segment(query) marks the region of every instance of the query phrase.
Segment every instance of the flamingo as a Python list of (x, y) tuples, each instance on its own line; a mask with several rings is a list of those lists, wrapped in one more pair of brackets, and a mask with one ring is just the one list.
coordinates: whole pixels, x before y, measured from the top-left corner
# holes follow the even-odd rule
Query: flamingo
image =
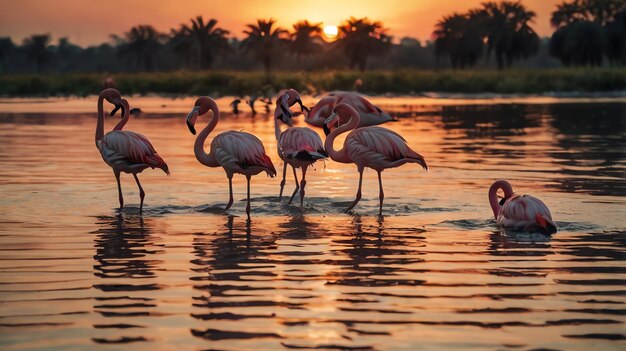
[(238, 106), (241, 102), (241, 100), (237, 98), (238, 99), (233, 100), (230, 104), (230, 105), (232, 108), (232, 113), (235, 114), (239, 114), (239, 111)]
[[(498, 224), (507, 229), (530, 231), (537, 231), (546, 234), (552, 234), (557, 232), (557, 227), (554, 221), (547, 206), (539, 199), (529, 195), (519, 195), (514, 193), (511, 184), (505, 180), (498, 180), (492, 184), (489, 190), (489, 201), (493, 211), (494, 216)], [(500, 188), (504, 191), (504, 198), (498, 202), (497, 192)]]
[[(315, 126), (322, 127), (326, 118), (330, 116), (333, 109), (338, 103), (345, 103), (355, 108), (358, 112), (360, 116), (360, 121), (358, 127), (363, 127), (381, 124), (392, 120), (390, 115), (371, 103), (361, 95), (353, 92), (339, 91), (333, 91), (324, 96), (310, 111), (306, 117), (305, 121), (310, 124)], [(343, 124), (347, 122), (342, 120), (339, 124)]]
[[(409, 148), (405, 139), (394, 131), (376, 126), (357, 128), (360, 121), (359, 113), (351, 106), (345, 103), (340, 103), (333, 108), (332, 113), (324, 122), (324, 130), (327, 136), (325, 143), (325, 149), (332, 160), (343, 163), (355, 163), (359, 172), (359, 183), (356, 198), (346, 211), (350, 211), (361, 199), (361, 192), (363, 173), (365, 166), (377, 170), (379, 185), (379, 215), (382, 215), (382, 208), (384, 196), (381, 174), (383, 170), (400, 166), (406, 163), (419, 163), (426, 171), (428, 167), (424, 159), (421, 155)], [(344, 146), (341, 150), (334, 150), (333, 145), (334, 141), (337, 136), (349, 130), (352, 130), (345, 139)], [(347, 124), (339, 125), (339, 120), (348, 120)]]
[[(121, 98), (119, 91), (111, 88), (102, 91), (99, 96), (98, 103), (98, 118), (95, 139), (96, 146), (100, 152), (103, 159), (113, 170), (117, 181), (120, 209), (123, 208), (124, 203), (120, 180), (121, 172), (133, 174), (140, 193), (140, 214), (142, 212), (145, 194), (137, 175), (147, 168), (160, 168), (169, 176), (168, 166), (158, 154), (148, 139), (143, 135), (130, 131), (123, 131), (122, 129), (129, 119), (129, 105), (127, 100)], [(104, 134), (104, 118), (103, 103), (105, 99), (116, 106), (110, 116), (114, 115), (120, 108), (122, 111), (122, 120), (108, 133)]]
[(187, 126), (192, 134), (196, 135), (195, 124), (197, 117), (212, 111), (213, 116), (207, 125), (197, 136), (194, 147), (195, 156), (200, 163), (208, 167), (221, 167), (225, 170), (229, 183), (229, 201), (224, 211), (229, 209), (233, 202), (232, 178), (234, 173), (244, 174), (247, 179), (247, 200), (246, 213), (250, 220), (250, 184), (251, 176), (265, 171), (271, 178), (277, 174), (270, 158), (266, 154), (262, 142), (255, 136), (246, 132), (229, 131), (218, 134), (212, 141), (210, 153), (204, 152), (204, 143), (210, 133), (218, 123), (219, 117), (219, 110), (215, 101), (209, 97), (199, 97), (187, 118)]
[[(291, 166), (293, 170), (296, 187), (289, 201), (291, 203), (299, 189), (300, 191), (300, 205), (302, 208), (305, 191), (306, 180), (305, 180), (307, 168), (317, 161), (329, 157), (324, 150), (322, 141), (319, 135), (314, 131), (306, 127), (292, 127), (293, 124), (292, 119), (293, 115), (289, 108), (296, 103), (300, 104), (301, 110), (308, 110), (302, 103), (299, 93), (295, 89), (290, 89), (281, 93), (276, 101), (276, 109), (274, 114), (275, 120), (275, 134), (277, 141), (278, 154), (283, 161), (283, 176), (280, 186), (279, 201), (282, 197), (283, 191), (285, 184), (287, 165)], [(301, 168), (302, 172), (302, 181), (298, 184), (296, 168)], [(290, 127), (281, 132), (279, 121), (281, 121)]]

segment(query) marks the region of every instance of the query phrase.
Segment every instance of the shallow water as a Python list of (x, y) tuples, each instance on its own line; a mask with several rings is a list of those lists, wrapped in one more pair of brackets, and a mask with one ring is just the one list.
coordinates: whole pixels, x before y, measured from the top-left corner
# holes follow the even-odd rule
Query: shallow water
[[(184, 125), (185, 109), (160, 112), (152, 99), (132, 99), (131, 104), (143, 107), (144, 116), (130, 121), (126, 128), (147, 135), (170, 167), (171, 176), (150, 169), (139, 175), (147, 195), (143, 217), (138, 214), (138, 192), (131, 176), (121, 177), (127, 208), (118, 214), (115, 179), (92, 143), (96, 116), (67, 101), (66, 112), (44, 113), (41, 104), (16, 103), (0, 102), (0, 346), (3, 350), (110, 349), (157, 350), (179, 349), (254, 350), (294, 349), (349, 350), (550, 349), (557, 350), (626, 349), (626, 179), (626, 103), (620, 102), (471, 104), (437, 103), (404, 99), (400, 104), (380, 99), (376, 102), (392, 110), (400, 121), (384, 125), (404, 135), (414, 149), (424, 155), (431, 169), (427, 173), (412, 164), (383, 172), (386, 199), (383, 218), (377, 216), (378, 193), (376, 172), (365, 171), (363, 198), (352, 214), (342, 213), (353, 198), (358, 178), (355, 167), (328, 161), (309, 173), (304, 209), (277, 200), (280, 178), (253, 177), (253, 222), (245, 221), (245, 179), (235, 178), (235, 205), (227, 214), (221, 213), (229, 191), (224, 172), (199, 165), (192, 152), (194, 138)], [(541, 197), (548, 205), (561, 230), (554, 236), (502, 232), (495, 226), (487, 200), (487, 190), (493, 179), (510, 179), (515, 190)], [(215, 131), (244, 130), (258, 135), (278, 168), (272, 118), (266, 114), (225, 115)], [(294, 182), (288, 175), (285, 193), (290, 194)], [(108, 129), (118, 119), (108, 118)]]

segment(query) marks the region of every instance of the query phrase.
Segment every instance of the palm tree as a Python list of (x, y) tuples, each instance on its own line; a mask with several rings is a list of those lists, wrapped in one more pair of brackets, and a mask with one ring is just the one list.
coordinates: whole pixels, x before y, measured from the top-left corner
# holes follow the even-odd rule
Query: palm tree
[(360, 71), (365, 71), (367, 63), (368, 57), (372, 55), (381, 55), (387, 52), (391, 46), (391, 37), (386, 34), (386, 30), (383, 26), (381, 22), (371, 21), (367, 18), (357, 19), (352, 17), (339, 28), (340, 29), (336, 46), (342, 48), (349, 61), (349, 65), (352, 70), (357, 65)]
[(58, 43), (54, 49), (55, 54), (59, 60), (59, 69), (63, 71), (68, 71), (73, 67), (75, 63), (73, 59), (81, 52), (81, 48), (78, 46), (71, 43), (67, 37), (63, 37), (58, 40)]
[(476, 21), (480, 27), (487, 42), (487, 58), (493, 51), (496, 57), (498, 68), (502, 69), (506, 63), (507, 68), (511, 65), (513, 60), (529, 57), (537, 52), (539, 48), (539, 37), (529, 25), (536, 15), (533, 11), (529, 11), (520, 2), (504, 1), (499, 3), (493, 2), (483, 3), (481, 9), (469, 11), (469, 16), (471, 21)]
[(279, 50), (286, 44), (287, 31), (279, 27), (274, 27), (275, 21), (272, 19), (266, 20), (262, 19), (258, 19), (256, 24), (247, 24), (248, 29), (243, 31), (247, 36), (241, 43), (241, 47), (247, 51), (253, 51), (256, 55), (258, 59), (262, 61), (266, 73), (270, 73), (272, 66), (272, 59), (280, 54)]
[(570, 0), (557, 5), (557, 9), (552, 14), (551, 23), (554, 27), (559, 28), (571, 23), (582, 21), (591, 21), (603, 25), (609, 22), (617, 13), (625, 8), (624, 0)]
[(155, 67), (154, 62), (154, 57), (158, 55), (163, 41), (166, 37), (166, 35), (157, 31), (152, 25), (140, 25), (132, 27), (130, 31), (125, 33), (123, 39), (113, 35), (113, 39), (118, 42), (118, 53), (123, 57), (135, 61), (139, 67), (147, 71), (153, 71)]
[(217, 53), (230, 49), (227, 36), (230, 32), (216, 26), (218, 21), (214, 19), (205, 22), (202, 16), (198, 16), (194, 19), (191, 19), (191, 25), (182, 24), (179, 30), (175, 31), (175, 35), (179, 36), (179, 41), (178, 50), (188, 50), (194, 52), (199, 66), (203, 69), (208, 69), (212, 64)]
[(448, 55), (453, 68), (462, 68), (474, 66), (478, 60), (482, 55), (484, 43), (482, 37), (482, 31), (479, 26), (477, 21), (471, 20), (468, 15), (455, 13), (449, 16), (445, 16), (437, 24), (433, 33), (435, 50), (435, 54), (438, 59), (444, 55)]
[(181, 27), (181, 29), (171, 29), (171, 33), (169, 39), (167, 43), (167, 49), (174, 53), (179, 60), (182, 67), (187, 68), (192, 68), (194, 65), (194, 54), (196, 54), (194, 45), (190, 37), (185, 34)]
[(298, 61), (304, 56), (310, 56), (320, 51), (321, 50), (323, 41), (321, 37), (322, 30), (321, 23), (312, 24), (305, 20), (293, 24), (294, 31), (291, 35), (290, 47), (290, 51), (297, 55)]
[(603, 48), (603, 31), (601, 26), (597, 23), (589, 21), (577, 21), (560, 28), (553, 33), (550, 42), (550, 54), (555, 57), (559, 58), (565, 66), (576, 65), (585, 65), (598, 66), (602, 64)]
[[(553, 33), (550, 44), (550, 53), (561, 60), (564, 65), (589, 65), (596, 66), (602, 64), (602, 53), (606, 50), (607, 56), (613, 55), (615, 49), (619, 49), (619, 43), (623, 41), (623, 33), (619, 29), (619, 23), (614, 25), (612, 19), (617, 18), (619, 12), (626, 9), (625, 0), (570, 0), (557, 5), (557, 9), (552, 14), (551, 23), (557, 30)], [(617, 33), (617, 38), (613, 37)]]
[(15, 49), (15, 45), (11, 39), (11, 38), (7, 37), (3, 37), (1, 38), (0, 39), (0, 58), (2, 70), (2, 73), (7, 73), (7, 59), (12, 53)]
[(29, 37), (24, 39), (22, 48), (26, 54), (28, 58), (34, 62), (38, 73), (41, 73), (42, 67), (48, 59), (49, 60), (51, 55), (48, 49), (51, 39), (50, 34), (40, 34), (38, 35), (32, 35)]

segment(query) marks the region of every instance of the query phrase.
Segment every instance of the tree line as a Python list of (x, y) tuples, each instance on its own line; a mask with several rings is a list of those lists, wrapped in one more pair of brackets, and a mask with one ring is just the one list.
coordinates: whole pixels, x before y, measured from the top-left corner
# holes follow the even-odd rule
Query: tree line
[(321, 23), (297, 22), (290, 30), (279, 27), (273, 19), (260, 19), (245, 27), (243, 40), (232, 37), (228, 31), (220, 27), (217, 20), (198, 16), (166, 33), (158, 31), (152, 25), (136, 25), (121, 36), (112, 35), (109, 43), (83, 48), (71, 43), (68, 38), (61, 38), (54, 45), (49, 34), (31, 35), (18, 46), (8, 37), (0, 38), (0, 68), (3, 73), (92, 71), (103, 72), (224, 69), (243, 70), (255, 69), (260, 66), (268, 73), (275, 68), (316, 70), (348, 67), (352, 69), (417, 67), (422, 68), (446, 67), (445, 58), (453, 68), (461, 69), (477, 66), (507, 68), (517, 61), (530, 66), (555, 66), (559, 60), (563, 65), (601, 65), (605, 56), (612, 65), (626, 65), (626, 6), (623, 0), (569, 0), (559, 4), (552, 14), (551, 22), (556, 30), (549, 40), (540, 38), (531, 26), (536, 14), (518, 1), (486, 2), (466, 13), (455, 13), (443, 17), (436, 25), (431, 41), (422, 43), (412, 38), (403, 38), (395, 44), (382, 23), (364, 18), (349, 18), (341, 24), (336, 40), (330, 41), (324, 39)]
[[(536, 16), (535, 12), (528, 10), (521, 2), (504, 1), (500, 2), (485, 2), (480, 7), (462, 14), (456, 13), (444, 17), (437, 23), (434, 33), (435, 55), (439, 58), (447, 56), (453, 68), (462, 68), (474, 66), (483, 55), (487, 57), (495, 56), (498, 68), (510, 67), (513, 62), (535, 55), (540, 50), (540, 38), (530, 25)], [(549, 42), (549, 53), (566, 66), (600, 66), (605, 56), (612, 65), (626, 65), (626, 2), (622, 0), (569, 0), (557, 5), (551, 17), (551, 23), (555, 30)]]

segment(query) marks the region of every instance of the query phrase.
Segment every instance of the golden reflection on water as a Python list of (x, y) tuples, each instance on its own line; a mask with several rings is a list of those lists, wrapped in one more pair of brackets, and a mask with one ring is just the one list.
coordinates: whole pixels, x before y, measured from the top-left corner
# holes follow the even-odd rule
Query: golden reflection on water
[[(254, 177), (252, 223), (244, 221), (245, 179), (235, 178), (236, 203), (227, 215), (220, 212), (227, 200), (227, 181), (222, 171), (199, 166), (192, 153), (194, 139), (184, 125), (184, 115), (148, 113), (128, 123), (128, 129), (147, 135), (173, 171), (171, 178), (150, 169), (139, 175), (147, 194), (143, 218), (137, 214), (138, 194), (131, 176), (122, 177), (128, 209), (118, 214), (114, 177), (93, 146), (95, 114), (0, 114), (0, 190), (0, 331), (3, 350), (51, 348), (214, 349), (354, 349), (358, 350), (473, 349), (624, 349), (625, 257), (626, 235), (624, 231), (626, 108), (620, 103), (541, 105), (411, 105), (397, 108), (398, 122), (385, 125), (405, 136), (413, 148), (425, 156), (431, 169), (426, 173), (411, 165), (384, 172), (385, 198), (384, 217), (377, 217), (377, 181), (374, 171), (364, 174), (364, 198), (351, 215), (342, 212), (355, 195), (357, 176), (355, 167), (329, 161), (309, 174), (304, 210), (277, 201), (280, 179)], [(550, 207), (561, 231), (551, 238), (542, 235), (500, 232), (491, 218), (485, 192), (495, 178), (508, 178), (517, 190), (540, 196)], [(215, 132), (243, 129), (259, 136), (278, 167), (272, 116), (242, 114), (236, 117), (226, 113)], [(288, 177), (286, 193), (294, 182)]]

